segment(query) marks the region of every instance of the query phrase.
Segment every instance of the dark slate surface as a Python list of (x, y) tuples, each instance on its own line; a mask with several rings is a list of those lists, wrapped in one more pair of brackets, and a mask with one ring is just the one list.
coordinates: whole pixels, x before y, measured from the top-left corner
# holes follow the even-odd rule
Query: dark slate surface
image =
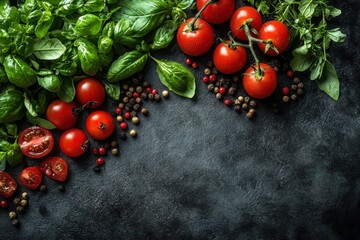
[[(159, 104), (147, 104), (151, 115), (138, 126), (139, 138), (121, 142), (121, 157), (108, 159), (100, 175), (92, 171), (94, 156), (88, 156), (78, 160), (69, 160), (71, 170), (65, 193), (57, 190), (58, 184), (48, 179), (44, 180), (49, 189), (47, 193), (30, 191), (30, 206), (25, 214), (19, 217), (22, 225), (18, 228), (12, 227), (4, 209), (0, 213), (0, 239), (245, 239), (359, 239), (360, 233), (360, 104), (358, 70), (360, 55), (358, 48), (360, 20), (358, 0), (349, 0), (333, 3), (343, 10), (343, 15), (333, 22), (334, 26), (340, 26), (348, 36), (346, 42), (332, 47), (331, 55), (341, 80), (341, 99), (336, 103), (326, 96), (310, 81), (306, 81), (307, 93), (298, 103), (283, 107), (281, 113), (275, 115), (266, 101), (261, 102), (255, 121), (249, 121), (217, 102), (201, 81), (201, 71), (196, 72), (198, 85), (196, 99), (187, 101), (174, 95)], [(184, 56), (174, 45), (157, 56), (182, 62)], [(152, 62), (146, 69), (146, 77), (159, 89), (163, 89), (156, 76), (155, 66)], [(198, 59), (203, 68), (204, 59)], [(16, 174), (20, 168), (10, 170)]]

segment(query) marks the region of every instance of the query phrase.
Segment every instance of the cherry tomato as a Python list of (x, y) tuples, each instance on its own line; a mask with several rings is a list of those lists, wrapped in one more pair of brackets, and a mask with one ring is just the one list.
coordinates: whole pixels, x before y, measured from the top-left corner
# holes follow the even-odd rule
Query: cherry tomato
[(46, 113), (46, 117), (51, 123), (55, 125), (56, 128), (60, 130), (64, 130), (68, 129), (72, 127), (77, 123), (78, 119), (78, 113), (76, 104), (73, 102), (68, 103), (64, 102), (60, 99), (56, 99), (48, 105)]
[(67, 179), (68, 171), (68, 163), (62, 158), (58, 156), (53, 156), (55, 157), (51, 157), (47, 158), (40, 163), (40, 168), (43, 174), (48, 177), (57, 181), (64, 181)]
[(248, 68), (245, 72), (243, 78), (243, 85), (245, 90), (251, 97), (259, 99), (263, 99), (270, 96), (275, 90), (277, 85), (277, 76), (276, 72), (272, 67), (264, 63), (260, 63), (260, 67), (264, 74), (263, 76), (259, 76), (258, 72), (253, 69), (258, 69), (258, 65), (256, 64)]
[(41, 184), (42, 180), (42, 173), (39, 167), (37, 166), (31, 166), (33, 167), (28, 167), (22, 170), (19, 175), (18, 177), (21, 184), (27, 188), (30, 189), (35, 189)]
[(29, 127), (22, 131), (18, 139), (18, 143), (20, 147), (21, 152), (25, 155), (30, 158), (40, 158), (45, 156), (50, 153), (53, 148), (54, 144), (54, 139), (52, 133), (48, 130), (39, 126), (31, 126), (33, 127)]
[[(243, 6), (235, 10), (235, 11), (231, 18), (230, 23), (230, 29), (231, 31), (239, 40), (246, 41), (248, 40), (247, 36), (246, 36), (244, 28), (241, 28), (246, 21), (250, 19), (252, 19), (250, 23), (253, 28), (258, 32), (259, 31), (262, 24), (262, 18), (260, 14), (255, 8), (247, 6)], [(251, 31), (252, 37), (256, 35), (252, 32)]]
[[(205, 10), (202, 12), (201, 17), (207, 21), (208, 22), (214, 24), (220, 24), (225, 22), (230, 19), (235, 9), (235, 1), (233, 0), (221, 0), (219, 1), (211, 4), (207, 6)], [(200, 11), (200, 9), (209, 1), (207, 0), (197, 0), (197, 10)]]
[(115, 122), (112, 116), (108, 113), (104, 111), (96, 111), (94, 112), (93, 112), (87, 117), (85, 126), (87, 131), (91, 137), (97, 140), (102, 140), (106, 139), (112, 135), (115, 129)]
[(82, 79), (76, 86), (76, 98), (81, 105), (84, 105), (91, 108), (96, 108), (98, 107), (104, 102), (106, 95), (105, 89), (103, 85), (100, 81), (96, 79), (91, 77), (89, 77)]
[(265, 22), (262, 26), (259, 32), (258, 38), (262, 40), (271, 40), (273, 46), (277, 49), (278, 53), (273, 49), (269, 48), (267, 52), (266, 49), (266, 44), (258, 42), (258, 45), (261, 50), (266, 54), (270, 56), (275, 56), (284, 52), (287, 48), (289, 44), (290, 40), (290, 33), (286, 25), (279, 21), (275, 20), (270, 20), (272, 21)]
[(66, 131), (60, 136), (59, 143), (60, 149), (66, 156), (71, 157), (78, 157), (84, 154), (88, 148), (89, 144), (89, 141), (85, 133), (81, 130), (77, 128), (71, 128)]
[(4, 171), (0, 171), (0, 195), (6, 198), (7, 198), (13, 195), (13, 194), (17, 188), (17, 184), (13, 177)]
[(192, 32), (189, 25), (193, 18), (189, 18), (180, 26), (177, 32), (177, 42), (181, 50), (186, 54), (192, 56), (199, 56), (209, 51), (213, 44), (214, 40), (214, 32), (212, 28), (209, 23), (204, 20), (200, 18), (195, 22), (195, 28)]
[(245, 48), (240, 46), (231, 46), (229, 42), (226, 43), (222, 42), (215, 48), (213, 56), (213, 61), (216, 68), (221, 72), (225, 74), (232, 74), (237, 72), (243, 68), (246, 63), (247, 59), (247, 54)]

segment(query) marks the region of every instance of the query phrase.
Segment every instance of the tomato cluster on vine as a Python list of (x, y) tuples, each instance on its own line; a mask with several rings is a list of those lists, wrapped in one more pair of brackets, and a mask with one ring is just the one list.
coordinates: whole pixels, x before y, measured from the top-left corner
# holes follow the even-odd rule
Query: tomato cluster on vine
[(212, 24), (222, 24), (228, 21), (230, 30), (229, 39), (222, 40), (215, 48), (213, 54), (213, 61), (216, 68), (223, 74), (234, 74), (241, 71), (245, 67), (248, 60), (248, 55), (246, 49), (249, 49), (255, 60), (248, 69), (244, 71), (243, 82), (244, 90), (252, 97), (259, 99), (266, 98), (273, 94), (277, 86), (277, 74), (271, 66), (265, 63), (260, 63), (253, 48), (255, 44), (265, 54), (270, 57), (277, 56), (286, 51), (290, 42), (290, 32), (285, 24), (276, 20), (271, 20), (264, 22), (261, 15), (255, 8), (248, 6), (242, 6), (236, 9), (235, 0), (198, 0), (196, 4), (198, 12), (194, 17), (187, 20), (179, 27), (177, 34), (177, 42), (181, 50), (186, 54), (190, 56), (200, 56), (210, 51), (214, 44), (215, 40), (215, 33)]

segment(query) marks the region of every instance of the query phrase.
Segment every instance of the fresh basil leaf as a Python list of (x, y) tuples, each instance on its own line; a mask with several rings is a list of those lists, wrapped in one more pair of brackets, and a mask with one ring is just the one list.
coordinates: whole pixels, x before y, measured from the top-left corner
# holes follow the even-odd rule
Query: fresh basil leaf
[(67, 103), (72, 102), (75, 96), (75, 88), (73, 80), (70, 78), (65, 78), (62, 82), (62, 84), (60, 89), (61, 90), (57, 92), (57, 94), (62, 101), (67, 102)]
[(151, 45), (151, 49), (154, 50), (158, 50), (166, 47), (171, 43), (174, 38), (174, 32), (175, 32), (177, 28), (174, 21), (170, 20), (168, 20), (164, 22), (157, 30), (154, 37), (153, 42)]
[(30, 98), (29, 98), (27, 93), (25, 91), (23, 95), (24, 99), (24, 105), (28, 112), (29, 113), (34, 117), (37, 117), (38, 115), (35, 109), (35, 107), (32, 102)]
[(76, 62), (74, 61), (69, 61), (67, 62), (63, 62), (59, 63), (56, 67), (59, 73), (63, 76), (73, 76), (77, 71), (78, 67)]
[(9, 123), (5, 124), (5, 125), (7, 133), (11, 136), (17, 136), (18, 132), (18, 129), (16, 124), (14, 123)]
[(54, 19), (51, 12), (49, 11), (44, 11), (35, 28), (35, 33), (36, 37), (41, 38), (45, 36), (50, 28)]
[(112, 50), (113, 44), (113, 40), (109, 37), (105, 36), (101, 36), (100, 38), (99, 36), (98, 43), (98, 49), (99, 53), (106, 53), (104, 54), (111, 52)]
[(142, 70), (145, 66), (147, 62), (148, 56), (147, 54), (137, 50), (132, 50), (134, 51), (127, 52), (114, 61), (110, 67), (107, 74), (107, 81), (111, 83), (119, 81), (127, 78)]
[(1, 171), (5, 170), (7, 161), (6, 160), (6, 152), (4, 152), (0, 151), (0, 171)]
[(0, 29), (0, 46), (5, 47), (11, 43), (11, 39), (8, 33), (4, 29)]
[(8, 151), (12, 149), (12, 145), (7, 141), (3, 139), (0, 139), (0, 150), (3, 151)]
[(35, 117), (28, 113), (27, 114), (27, 118), (29, 122), (33, 125), (38, 125), (47, 129), (54, 129), (56, 128), (55, 125), (54, 125), (49, 121), (45, 119), (39, 117)]
[(315, 11), (318, 4), (312, 0), (302, 0), (301, 2), (300, 0), (299, 10), (303, 17), (307, 18), (311, 18)]
[(91, 42), (84, 38), (80, 38), (75, 42), (75, 46), (77, 46), (78, 50), (78, 54), (83, 72), (91, 76), (95, 75), (99, 69), (100, 63), (98, 53), (98, 51), (95, 45)]
[(40, 17), (41, 19), (42, 14), (43, 14), (41, 10), (37, 9), (29, 13), (29, 15), (25, 16), (27, 18), (27, 22), (31, 23), (34, 22), (39, 21)]
[(176, 7), (175, 6), (172, 10), (171, 15), (174, 22), (177, 28), (182, 24), (187, 17), (186, 13), (180, 8)]
[(141, 42), (142, 37), (136, 37), (134, 36), (135, 34), (132, 28), (133, 24), (134, 24), (131, 20), (125, 19), (121, 19), (115, 24), (114, 29), (114, 39), (115, 43), (118, 43), (131, 49), (132, 49), (140, 42)]
[(45, 89), (51, 92), (57, 93), (55, 92), (57, 92), (61, 89), (62, 81), (59, 77), (53, 74), (42, 77), (38, 77), (38, 81), (39, 85), (43, 87)]
[(79, 35), (88, 36), (93, 36), (97, 35), (100, 31), (102, 26), (102, 21), (98, 16), (91, 14), (85, 14), (78, 19), (74, 28), (74, 29)]
[(324, 59), (320, 59), (314, 63), (311, 67), (310, 69), (311, 73), (310, 75), (310, 79), (313, 80), (320, 78), (322, 75), (325, 63), (323, 60)]
[(183, 9), (181, 10), (185, 10), (189, 8), (194, 4), (194, 0), (176, 0), (175, 2), (178, 8)]
[(82, 9), (86, 12), (100, 12), (104, 9), (105, 5), (105, 4), (104, 0), (88, 0), (82, 7)]
[(7, 133), (1, 126), (0, 124), (0, 139), (6, 140), (8, 137)]
[(112, 52), (108, 52), (110, 53), (99, 53), (99, 57), (101, 65), (101, 66), (106, 68), (107, 70), (111, 64), (112, 64), (113, 60), (114, 53)]
[(83, 0), (62, 0), (58, 5), (58, 7), (55, 12), (56, 12), (57, 15), (69, 15), (75, 12), (75, 11), (83, 6), (84, 2)]
[(7, 83), (8, 81), (6, 73), (4, 68), (1, 64), (0, 67), (0, 83)]
[(36, 73), (30, 66), (30, 65), (21, 58), (17, 56), (9, 55), (5, 57), (4, 61), (4, 65), (5, 71), (10, 82), (17, 86), (21, 88), (26, 88), (31, 86), (37, 82), (37, 78)]
[(337, 16), (341, 15), (342, 11), (340, 9), (330, 6), (327, 9), (326, 7), (325, 15), (328, 19), (337, 17)]
[(21, 119), (24, 117), (25, 111), (23, 93), (20, 91), (13, 89), (9, 88), (11, 89), (7, 89), (0, 93), (0, 123), (10, 123)]
[(109, 21), (111, 22), (107, 22), (104, 27), (102, 33), (102, 35), (112, 38), (110, 37), (113, 37), (114, 33), (114, 29), (115, 25), (114, 21)]
[(319, 88), (332, 98), (332, 99), (337, 100), (339, 99), (340, 91), (340, 85), (338, 77), (335, 69), (331, 63), (327, 60), (325, 63), (321, 78), (316, 80), (317, 84), (318, 84)]
[(38, 59), (45, 60), (55, 60), (59, 58), (63, 55), (66, 50), (66, 47), (62, 44), (60, 40), (55, 38), (51, 38), (53, 39), (37, 39), (34, 44), (33, 49), (33, 53)]
[(20, 40), (19, 38), (19, 41), (15, 41), (16, 51), (19, 55), (25, 58), (29, 57), (33, 52), (34, 38), (29, 36), (25, 36)]
[(16, 143), (14, 143), (11, 150), (7, 152), (6, 159), (8, 164), (12, 167), (17, 165), (22, 162), (23, 156), (22, 151), (21, 153), (20, 146)]
[(20, 16), (18, 11), (15, 7), (11, 7), (9, 4), (9, 1), (1, 1), (0, 8), (0, 28), (3, 29), (7, 30), (9, 27), (11, 23), (19, 23), (20, 19)]
[(112, 84), (106, 81), (103, 81), (103, 85), (104, 84), (107, 95), (113, 99), (114, 100), (119, 100), (121, 91), (120, 89), (120, 85), (118, 84)]
[(298, 54), (297, 52), (293, 52), (293, 57), (290, 63), (291, 68), (295, 71), (299, 71), (302, 72), (308, 69), (312, 65), (315, 60), (314, 56), (309, 53), (304, 55), (302, 54)]
[(157, 60), (153, 59), (158, 63), (157, 70), (156, 70), (161, 81), (168, 89), (172, 91), (176, 94), (188, 98), (192, 98), (195, 94), (196, 84), (194, 75), (185, 67), (179, 63), (171, 61), (165, 60)]
[(327, 37), (329, 37), (332, 41), (337, 42), (341, 42), (345, 41), (346, 37), (346, 35), (341, 32), (339, 28), (335, 28), (333, 29), (329, 29), (327, 32)]

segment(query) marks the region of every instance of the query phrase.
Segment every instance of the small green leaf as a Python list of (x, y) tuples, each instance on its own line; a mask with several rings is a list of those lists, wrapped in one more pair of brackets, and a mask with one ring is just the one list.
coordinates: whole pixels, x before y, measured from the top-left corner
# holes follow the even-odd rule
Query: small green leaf
[(174, 37), (174, 32), (175, 32), (177, 28), (174, 21), (170, 20), (168, 20), (164, 22), (157, 30), (154, 37), (153, 42), (151, 45), (151, 49), (154, 50), (158, 50), (167, 47), (172, 41)]
[(311, 66), (315, 59), (311, 54), (306, 54), (304, 55), (293, 52), (293, 58), (290, 62), (290, 65), (293, 70), (302, 72), (306, 70)]
[(73, 100), (75, 96), (75, 88), (73, 80), (70, 78), (65, 78), (62, 83), (60, 90), (60, 91), (57, 92), (57, 94), (61, 100), (68, 103), (73, 101)]
[(55, 38), (51, 38), (53, 39), (37, 39), (34, 44), (33, 49), (33, 53), (38, 59), (45, 60), (54, 60), (59, 58), (63, 55), (66, 50), (66, 47), (62, 44), (60, 40)]
[(185, 10), (189, 8), (193, 5), (194, 1), (195, 0), (177, 0), (176, 3), (177, 7), (183, 10)]
[(35, 108), (31, 101), (31, 100), (28, 96), (28, 95), (25, 91), (23, 95), (24, 99), (24, 104), (27, 110), (33, 117), (37, 117), (39, 115), (36, 112)]
[(27, 118), (29, 122), (33, 125), (38, 125), (47, 129), (49, 129), (51, 130), (56, 128), (55, 125), (54, 125), (49, 121), (45, 119), (39, 117), (35, 117), (30, 114), (27, 114)]
[(318, 4), (319, 3), (316, 3), (312, 0), (302, 0), (301, 2), (300, 0), (299, 10), (302, 15), (306, 18), (311, 18), (315, 11)]
[(87, 12), (100, 12), (104, 9), (105, 5), (105, 4), (104, 0), (88, 0), (81, 8)]
[(332, 64), (328, 61), (326, 61), (324, 66), (324, 70), (320, 79), (317, 79), (316, 81), (320, 89), (330, 96), (332, 99), (337, 100), (339, 99), (340, 91), (340, 85), (338, 77), (335, 69)]
[(319, 59), (318, 61), (311, 66), (310, 70), (311, 72), (310, 76), (310, 80), (315, 80), (321, 77), (322, 75), (322, 74), (324, 67), (325, 61), (324, 63), (323, 59)]
[(333, 28), (335, 29), (331, 29), (327, 31), (327, 35), (332, 41), (337, 42), (341, 42), (345, 41), (346, 37), (346, 35), (341, 32), (339, 28)]
[(6, 157), (7, 163), (12, 167), (17, 165), (22, 162), (23, 156), (23, 155), (18, 144), (16, 143), (15, 142), (12, 146), (12, 150), (8, 151)]
[(120, 89), (120, 85), (118, 84), (113, 84), (106, 82), (108, 81), (103, 81), (103, 85), (104, 84), (107, 95), (113, 99), (114, 100), (119, 100), (121, 91)]
[(196, 85), (195, 82), (195, 78), (193, 74), (185, 67), (179, 63), (171, 61), (165, 60), (157, 60), (153, 59), (158, 63), (157, 70), (156, 70), (161, 81), (168, 89), (172, 91), (176, 94), (180, 96), (188, 98), (192, 98), (195, 94)]
[(7, 133), (12, 136), (16, 136), (18, 133), (18, 129), (16, 124), (14, 123), (7, 123), (6, 125), (5, 123)]
[(35, 33), (36, 37), (41, 38), (45, 36), (50, 28), (54, 19), (51, 12), (49, 11), (44, 11), (42, 14), (42, 15), (35, 28)]
[(97, 16), (93, 14), (85, 14), (78, 19), (74, 28), (75, 30), (79, 35), (88, 36), (88, 35), (93, 36), (97, 35), (100, 31), (102, 26), (102, 20)]
[(51, 92), (57, 92), (61, 89), (62, 81), (57, 75), (52, 74), (42, 77), (38, 77), (38, 82), (40, 86), (41, 86), (47, 90)]

